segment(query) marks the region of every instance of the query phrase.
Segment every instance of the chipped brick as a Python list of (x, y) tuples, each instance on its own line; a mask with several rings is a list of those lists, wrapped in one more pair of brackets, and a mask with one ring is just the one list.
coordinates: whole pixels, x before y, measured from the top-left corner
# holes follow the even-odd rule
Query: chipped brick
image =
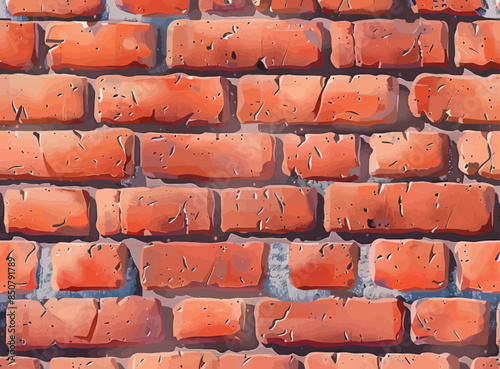
[(321, 7), (323, 12), (329, 14), (333, 13), (371, 15), (377, 16), (389, 14), (397, 1), (393, 0), (379, 0), (375, 1), (359, 0), (351, 0), (347, 1), (339, 0), (319, 0), (319, 4)]
[(418, 355), (416, 354), (388, 354), (382, 358), (380, 365), (380, 369), (398, 369), (411, 367), (413, 369), (426, 369), (430, 368), (453, 369), (460, 369), (460, 364), (458, 358), (452, 355), (446, 353), (442, 354), (438, 354), (427, 352)]
[(50, 362), (50, 369), (65, 369), (69, 368), (76, 369), (87, 369), (90, 365), (94, 369), (119, 369), (119, 366), (115, 358), (110, 357), (96, 358), (67, 358), (55, 357)]
[(343, 352), (333, 353), (314, 352), (307, 355), (305, 359), (305, 369), (353, 369), (357, 368), (370, 369), (379, 369), (379, 360), (376, 355), (368, 354), (355, 354)]
[(122, 10), (131, 13), (145, 16), (178, 15), (186, 14), (189, 10), (189, 0), (115, 0), (116, 5)]
[(38, 17), (74, 18), (77, 17), (93, 17), (101, 14), (104, 10), (104, 5), (102, 0), (81, 0), (63, 1), (41, 0), (9, 0), (7, 1), (9, 13), (13, 16)]
[(500, 359), (496, 357), (479, 357), (474, 359), (470, 367), (472, 369), (498, 369), (500, 366)]
[[(39, 246), (36, 242), (22, 241), (0, 241), (0, 294), (9, 292), (9, 285), (15, 284), (15, 290), (16, 294), (22, 294), (34, 290), (37, 286), (37, 278), (36, 274), (39, 263)], [(9, 280), (9, 273), (11, 276), (13, 271), (14, 279)]]
[(27, 369), (40, 369), (40, 364), (39, 360), (34, 358), (22, 357), (16, 356), (14, 362), (7, 357), (0, 357), (0, 368)]
[(17, 70), (29, 70), (37, 63), (38, 53), (39, 33), (37, 24), (33, 22), (22, 22), (0, 21), (0, 69)]
[(336, 22), (331, 22), (330, 27), (330, 36), (332, 52), (331, 53), (330, 60), (335, 68), (347, 68), (355, 66), (355, 48), (353, 34), (354, 30), (354, 26), (352, 22), (344, 21), (338, 21)]
[(286, 13), (290, 14), (297, 13), (301, 14), (312, 13), (316, 12), (317, 4), (315, 0), (251, 0), (257, 10), (261, 12), (268, 11), (272, 13)]
[(459, 161), (458, 166), (461, 171), (468, 175), (474, 175), (478, 174), (483, 177), (494, 179), (500, 179), (500, 155), (497, 155), (497, 149), (500, 148), (500, 132), (496, 131), (485, 132), (467, 131), (458, 139), (457, 146), (459, 157)]
[(232, 12), (241, 11), (245, 9), (246, 4), (246, 0), (233, 0), (229, 1), (225, 0), (199, 0), (198, 5), (201, 12)]
[(264, 368), (281, 369), (299, 369), (299, 361), (291, 356), (283, 355), (260, 355), (244, 354), (246, 355), (228, 353), (223, 355), (220, 359), (219, 369), (236, 369), (240, 368), (249, 369), (260, 369)]
[(482, 69), (494, 68), (496, 69), (500, 68), (500, 48), (498, 45), (498, 36), (500, 33), (500, 21), (476, 21), (474, 22), (462, 22), (458, 23), (455, 35), (455, 65), (460, 66)]
[(431, 0), (415, 0), (412, 8), (414, 12), (419, 13), (444, 13), (462, 15), (479, 15), (479, 11), (486, 10), (482, 0), (441, 0), (437, 1)]
[(186, 368), (186, 369), (199, 367), (203, 369), (219, 369), (219, 360), (217, 356), (211, 352), (197, 351), (173, 351), (175, 352), (147, 354), (145, 353), (140, 353), (132, 355), (128, 363), (127, 369), (159, 369), (182, 368)]

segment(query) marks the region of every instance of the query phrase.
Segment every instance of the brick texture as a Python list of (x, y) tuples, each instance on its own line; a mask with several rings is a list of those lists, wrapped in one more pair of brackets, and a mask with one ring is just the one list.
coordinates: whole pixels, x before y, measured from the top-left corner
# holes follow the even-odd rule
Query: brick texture
[(114, 0), (117, 6), (121, 9), (127, 12), (146, 16), (165, 15), (181, 15), (187, 13), (189, 9), (189, 0), (140, 0)]
[[(0, 271), (1, 275), (0, 282), (0, 293), (7, 293), (15, 288), (16, 293), (26, 293), (37, 288), (37, 278), (36, 274), (39, 263), (39, 252), (40, 248), (38, 244), (34, 242), (24, 241), (0, 241)], [(10, 273), (15, 278), (9, 278)]]
[(463, 291), (476, 291), (500, 293), (500, 275), (498, 266), (500, 251), (500, 241), (484, 241), (482, 242), (458, 242), (454, 251), (455, 260), (457, 264), (457, 286)]
[(0, 68), (11, 70), (29, 70), (37, 63), (38, 53), (39, 32), (37, 24), (32, 22), (20, 22), (0, 21)]
[(499, 154), (495, 155), (498, 151), (500, 143), (500, 132), (483, 132), (467, 131), (457, 140), (457, 147), (459, 155), (459, 161), (458, 165), (460, 170), (465, 174), (470, 175), (478, 175), (482, 177), (493, 179), (500, 179), (500, 169)]
[(8, 9), (11, 15), (16, 16), (39, 17), (52, 17), (63, 18), (86, 17), (93, 17), (98, 15), (103, 12), (104, 8), (103, 0), (78, 0), (68, 1), (32, 0), (8, 0)]
[(494, 38), (500, 31), (500, 21), (478, 21), (476, 22), (461, 22), (458, 24), (455, 36), (455, 62), (457, 66), (466, 66), (479, 69), (496, 68), (500, 68), (500, 49)]

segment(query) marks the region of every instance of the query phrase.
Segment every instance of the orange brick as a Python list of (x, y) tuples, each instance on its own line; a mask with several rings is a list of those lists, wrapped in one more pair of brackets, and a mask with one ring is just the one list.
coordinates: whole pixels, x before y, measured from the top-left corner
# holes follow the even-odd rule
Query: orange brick
[(332, 50), (330, 60), (335, 68), (347, 68), (355, 66), (355, 48), (353, 35), (354, 29), (354, 23), (347, 21), (337, 21), (330, 24), (330, 37)]
[(246, 4), (246, 0), (234, 0), (230, 1), (222, 0), (199, 0), (198, 5), (200, 12), (230, 12), (241, 11), (245, 9)]
[(246, 355), (227, 353), (220, 358), (219, 369), (235, 369), (239, 368), (250, 369), (260, 369), (264, 368), (281, 369), (299, 369), (299, 361), (290, 356), (282, 355), (258, 355), (244, 354)]
[[(95, 117), (98, 122), (105, 122), (113, 124), (154, 123), (169, 125), (185, 124), (189, 126), (208, 125), (218, 126), (227, 122), (229, 112), (225, 105), (228, 99), (228, 83), (224, 77), (193, 77), (182, 74), (175, 74), (167, 76), (142, 76), (126, 77), (114, 75), (102, 76), (96, 79)], [(154, 95), (150, 91), (155, 91)]]
[(418, 300), (411, 305), (411, 337), (413, 342), (418, 345), (424, 344), (458, 346), (479, 345), (486, 345), (488, 342), (490, 310), (488, 302), (473, 299), (459, 298), (429, 298)]
[(494, 68), (496, 69), (500, 68), (500, 47), (498, 44), (498, 36), (500, 33), (500, 21), (476, 21), (474, 22), (462, 22), (458, 23), (455, 35), (455, 65), (460, 66), (482, 69)]
[(498, 151), (500, 147), (500, 132), (496, 131), (485, 132), (467, 131), (458, 139), (457, 146), (459, 157), (459, 161), (458, 165), (460, 170), (467, 175), (474, 175), (478, 174), (483, 177), (494, 179), (500, 179), (500, 154)]
[(453, 369), (460, 369), (460, 364), (458, 358), (452, 355), (446, 353), (442, 354), (436, 354), (428, 352), (425, 352), (419, 355), (415, 354), (388, 354), (382, 358), (380, 365), (380, 369), (399, 369), (404, 366), (410, 365), (414, 369), (426, 369), (430, 368)]
[(495, 194), (494, 188), (487, 184), (470, 184), (413, 182), (388, 184), (370, 183), (355, 184), (341, 183), (335, 183), (327, 188), (325, 199), (325, 210), (324, 227), (329, 232), (361, 232), (384, 233), (429, 232), (434, 233), (451, 232), (465, 235), (487, 233), (493, 229), (493, 213)]
[(268, 180), (274, 175), (275, 167), (275, 141), (272, 136), (265, 134), (224, 134), (206, 133), (193, 135), (189, 134), (166, 134), (148, 133), (141, 138), (141, 162), (143, 170), (148, 177), (159, 178), (190, 179), (205, 181), (245, 180)]
[(472, 369), (497, 369), (500, 367), (500, 363), (499, 358), (495, 357), (479, 357), (474, 359), (470, 367)]
[(317, 191), (313, 188), (286, 186), (269, 186), (261, 188), (252, 188), (228, 189), (223, 190), (221, 194), (221, 214), (222, 220), (221, 227), (224, 232), (264, 232), (280, 234), (290, 232), (304, 232), (314, 229), (316, 224)]
[(220, 341), (227, 342), (239, 342), (243, 337), (243, 333), (245, 322), (246, 303), (242, 300), (236, 299), (228, 299), (224, 300), (200, 298), (190, 298), (182, 301), (173, 308), (173, 334), (176, 339), (184, 343), (193, 343), (216, 342)]
[(364, 0), (350, 0), (348, 3), (341, 0), (318, 0), (323, 12), (329, 14), (333, 13), (350, 14), (375, 15), (388, 15), (396, 2), (393, 0), (380, 0), (376, 1)]
[(17, 70), (29, 70), (37, 63), (38, 55), (39, 33), (37, 24), (33, 22), (22, 22), (0, 21), (0, 69)]
[(115, 358), (110, 357), (98, 358), (67, 358), (55, 357), (50, 362), (50, 369), (65, 369), (69, 368), (78, 369), (85, 369), (89, 366), (92, 366), (92, 369), (119, 369), (119, 366)]
[(437, 1), (431, 0), (417, 0), (412, 7), (413, 11), (417, 13), (444, 13), (462, 15), (479, 15), (478, 10), (485, 10), (482, 0), (441, 0)]
[(298, 346), (302, 345), (325, 346), (365, 345), (372, 346), (385, 346), (399, 344), (403, 337), (404, 303), (400, 300), (392, 299), (369, 300), (362, 298), (330, 298), (317, 300), (313, 302), (287, 302), (269, 298), (263, 298), (255, 305), (255, 315), (257, 339), (264, 344), (277, 344), (283, 346)]
[(359, 257), (359, 246), (355, 243), (325, 243), (315, 244), (291, 243), (289, 249), (289, 258), (290, 278), (293, 284), (297, 288), (306, 290), (313, 289), (328, 289), (345, 290), (353, 288), (357, 277), (357, 268)]
[(342, 352), (340, 353), (332, 353), (314, 352), (307, 355), (305, 359), (305, 369), (352, 369), (356, 368), (371, 369), (379, 369), (379, 360), (376, 355), (368, 354), (355, 354)]
[(40, 364), (39, 360), (34, 358), (22, 357), (16, 356), (14, 362), (7, 357), (0, 357), (0, 368), (5, 369), (3, 368), (26, 369), (40, 369)]
[(449, 169), (449, 139), (446, 134), (409, 131), (411, 132), (404, 132), (377, 134), (371, 136), (370, 141), (370, 145), (373, 151), (370, 157), (370, 175), (377, 177), (395, 178), (416, 177), (439, 177), (447, 174)]
[(52, 69), (57, 70), (69, 68), (79, 70), (123, 69), (132, 67), (153, 68), (156, 64), (156, 31), (155, 26), (151, 24), (131, 22), (113, 23), (98, 22), (93, 25), (81, 22), (52, 22), (47, 25), (45, 42), (49, 48), (47, 63)]
[(322, 180), (351, 181), (357, 179), (360, 172), (359, 153), (360, 143), (359, 136), (355, 135), (340, 135), (332, 133), (327, 133), (323, 134), (308, 134), (301, 136), (290, 134), (286, 135), (283, 139), (283, 145), (284, 159), (282, 168), (284, 173), (289, 176), (296, 175), (301, 178), (311, 180)]
[(35, 187), (22, 190), (8, 189), (4, 196), (4, 222), (7, 233), (19, 232), (27, 235), (84, 236), (89, 236), (89, 204), (90, 200), (88, 192), (84, 190), (43, 187)]
[(116, 5), (122, 10), (131, 13), (146, 16), (171, 15), (177, 15), (186, 14), (189, 10), (189, 0), (115, 0)]
[(12, 16), (41, 17), (73, 18), (76, 17), (94, 17), (100, 14), (104, 11), (104, 6), (102, 0), (84, 0), (62, 1), (40, 0), (8, 0), (8, 10)]
[[(0, 241), (0, 294), (13, 290), (11, 286), (15, 286), (15, 294), (21, 294), (26, 293), (37, 288), (37, 277), (36, 275), (39, 262), (39, 246), (36, 242), (22, 241), (17, 241)], [(14, 279), (9, 279), (9, 275), (13, 275)]]
[(303, 14), (308, 13), (312, 13), (316, 12), (317, 4), (315, 0), (253, 0), (252, 2), (257, 10), (261, 12), (267, 11), (267, 10), (273, 13), (289, 13), (287, 14), (299, 13)]
[(194, 368), (202, 366), (203, 369), (219, 369), (219, 360), (216, 355), (210, 352), (198, 351), (173, 351), (175, 352), (162, 353), (146, 354), (140, 353), (132, 355), (128, 363), (127, 369), (151, 369), (188, 368)]
[(247, 70), (259, 67), (264, 69), (289, 68), (299, 69), (321, 64), (322, 48), (321, 23), (298, 20), (265, 20), (253, 19), (208, 21), (204, 20), (176, 20), (169, 24), (167, 36), (167, 51), (166, 60), (169, 68), (177, 68), (203, 70)]
[(448, 285), (449, 249), (441, 242), (434, 242), (414, 240), (388, 240), (378, 239), (372, 243), (369, 256), (369, 263), (370, 273), (374, 282), (378, 285), (384, 287), (404, 291), (428, 291), (441, 290)]

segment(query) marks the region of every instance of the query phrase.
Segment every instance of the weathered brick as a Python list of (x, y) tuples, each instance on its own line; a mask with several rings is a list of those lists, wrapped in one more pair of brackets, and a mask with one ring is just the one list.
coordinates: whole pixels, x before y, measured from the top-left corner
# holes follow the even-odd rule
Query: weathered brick
[(370, 157), (370, 175), (377, 177), (395, 178), (416, 177), (439, 177), (447, 174), (449, 169), (449, 139), (446, 134), (411, 131), (409, 132), (401, 132), (377, 134), (371, 136), (370, 141), (370, 145), (373, 151)]
[(331, 53), (330, 60), (335, 68), (346, 68), (353, 67), (355, 64), (354, 37), (353, 39), (354, 23), (347, 21), (338, 21), (330, 23), (330, 27)]
[(399, 90), (399, 85), (395, 77), (385, 76), (358, 75), (353, 77), (336, 75), (328, 78), (317, 76), (295, 76), (291, 75), (275, 76), (260, 76), (250, 75), (240, 78), (238, 85), (238, 100), (237, 115), (241, 123), (256, 123), (298, 125), (323, 125), (344, 124), (365, 126), (384, 123), (394, 123), (397, 118), (397, 105)]
[(89, 204), (90, 200), (88, 192), (84, 190), (49, 187), (35, 187), (22, 190), (8, 189), (4, 196), (4, 222), (7, 233), (19, 232), (27, 235), (84, 236), (89, 236)]
[(441, 290), (448, 285), (449, 249), (441, 242), (434, 242), (418, 240), (388, 240), (378, 239), (372, 243), (369, 256), (369, 263), (370, 273), (374, 282), (378, 285), (384, 287), (404, 291), (430, 291)]
[(313, 188), (286, 186), (268, 186), (261, 188), (252, 188), (228, 189), (223, 190), (221, 194), (221, 214), (222, 220), (221, 227), (224, 232), (265, 232), (272, 233), (303, 232), (315, 229), (316, 223), (317, 191)]
[(362, 298), (330, 298), (317, 300), (313, 302), (287, 302), (269, 298), (263, 298), (255, 305), (255, 314), (257, 338), (261, 343), (288, 346), (310, 345), (315, 346), (332, 346), (355, 345), (384, 346), (399, 344), (403, 337), (404, 303), (400, 300), (392, 299), (369, 300)]
[(80, 17), (94, 17), (102, 13), (104, 9), (104, 6), (102, 0), (80, 0), (64, 1), (42, 0), (7, 0), (8, 8), (9, 11), (12, 16), (43, 17), (69, 18)]
[(90, 366), (94, 369), (119, 369), (119, 366), (115, 358), (110, 357), (96, 358), (69, 358), (55, 357), (50, 362), (50, 369), (65, 369), (69, 368), (76, 369), (85, 369)]
[(489, 368), (494, 369), (498, 369), (500, 366), (500, 359), (496, 357), (478, 357), (473, 360), (471, 365), (470, 368), (473, 369), (487, 369)]
[(216, 342), (220, 341), (227, 342), (239, 342), (243, 337), (243, 333), (245, 322), (246, 305), (244, 301), (239, 299), (225, 299), (189, 298), (182, 301), (173, 308), (173, 334), (176, 339), (184, 343), (193, 343)]
[(65, 75), (30, 75), (14, 74), (12, 75), (0, 75), (0, 124), (31, 124), (50, 123), (73, 124), (83, 123), (87, 118), (87, 78)]
[(283, 145), (284, 159), (282, 167), (283, 172), (288, 176), (295, 175), (301, 178), (309, 180), (324, 180), (351, 181), (358, 178), (360, 171), (359, 153), (360, 145), (359, 136), (350, 134), (345, 135), (341, 135), (333, 133), (326, 133), (324, 134), (308, 134), (301, 136), (290, 134), (286, 135), (283, 139)]
[(260, 369), (264, 368), (281, 369), (299, 369), (299, 361), (294, 358), (295, 357), (284, 355), (259, 355), (245, 354), (245, 355), (229, 353), (224, 355), (220, 358), (219, 369), (236, 369), (240, 368), (249, 369)]
[(487, 233), (493, 229), (493, 218), (495, 198), (495, 189), (489, 184), (470, 184), (413, 182), (407, 183), (381, 184), (377, 183), (350, 184), (346, 183), (335, 183), (327, 189), (325, 197), (325, 214), (324, 225), (326, 230), (330, 232), (361, 232), (384, 233), (429, 232), (434, 233), (451, 232), (465, 235)]
[(459, 242), (455, 247), (454, 254), (457, 265), (457, 286), (463, 291), (474, 291), (500, 293), (500, 268), (498, 268), (500, 251), (500, 241), (483, 241), (481, 242)]
[(124, 287), (126, 280), (126, 274), (128, 258), (128, 253), (125, 244), (121, 243), (112, 244), (106, 243), (58, 243), (52, 248), (51, 252), (52, 270), (52, 288), (57, 291), (109, 290), (118, 289)]
[(323, 12), (329, 14), (333, 13), (350, 14), (377, 15), (386, 15), (390, 13), (397, 1), (391, 0), (379, 0), (375, 1), (359, 0), (351, 0), (348, 2), (340, 0), (319, 0), (319, 4), (321, 7)]
[(303, 290), (316, 289), (326, 289), (345, 290), (353, 288), (357, 277), (357, 268), (359, 257), (359, 246), (355, 243), (318, 243), (314, 244), (296, 243), (292, 243), (289, 247), (289, 259), (288, 263), (290, 271), (290, 279), (295, 287)]
[(230, 12), (241, 11), (245, 9), (246, 4), (246, 0), (233, 0), (229, 1), (225, 0), (198, 0), (198, 6), (201, 12)]
[(178, 124), (186, 124), (187, 126), (212, 125), (218, 126), (227, 122), (229, 113), (226, 106), (228, 99), (228, 83), (224, 77), (193, 77), (182, 74), (174, 74), (167, 76), (140, 76), (128, 77), (112, 75), (98, 77), (96, 81), (95, 117), (98, 122), (105, 122), (113, 124), (154, 123), (173, 125)]
[(85, 298), (66, 298), (58, 300), (53, 297), (43, 304), (34, 300), (18, 300), (14, 303), (17, 308), (16, 321), (16, 347), (18, 351), (23, 351), (46, 348), (56, 345), (62, 348), (80, 348), (126, 346), (139, 346), (162, 341), (164, 337), (163, 320), (159, 301), (153, 298), (144, 298), (137, 296), (126, 296), (128, 297), (95, 299)]
[(135, 137), (132, 131), (125, 129), (112, 129), (114, 130), (72, 131), (38, 131), (34, 132), (22, 131), (0, 131), (0, 178), (22, 180), (83, 181), (97, 179), (118, 181), (130, 177), (134, 172)]
[(425, 116), (430, 122), (437, 123), (445, 121), (469, 124), (500, 124), (500, 76), (492, 75), (488, 77), (470, 76), (440, 75), (422, 74), (415, 79), (409, 95), (409, 104), (411, 112), (417, 117)]
[(477, 345), (486, 345), (488, 342), (490, 310), (488, 302), (479, 300), (462, 298), (429, 298), (418, 300), (411, 305), (411, 337), (413, 342), (418, 345), (425, 344), (458, 346)]
[(485, 10), (485, 3), (481, 0), (441, 0), (437, 1), (431, 0), (416, 0), (412, 8), (414, 12), (419, 13), (444, 13), (462, 15), (476, 15), (480, 14), (479, 10)]
[(56, 70), (68, 68), (82, 70), (121, 69), (134, 67), (153, 68), (156, 63), (156, 30), (153, 24), (131, 22), (111, 23), (98, 22), (92, 25), (80, 22), (52, 22), (47, 25), (45, 42), (49, 48), (47, 63), (52, 69)]
[(37, 24), (33, 22), (22, 22), (0, 21), (0, 69), (19, 70), (29, 70), (37, 63), (38, 55), (39, 33)]
[(204, 20), (176, 20), (169, 24), (167, 38), (167, 51), (166, 60), (169, 68), (178, 68), (204, 70), (244, 70), (260, 68), (265, 69), (288, 68), (305, 68), (315, 65), (320, 65), (322, 56), (322, 38), (321, 34), (322, 24), (317, 22), (297, 20), (265, 20), (253, 19), (208, 21)]
[(175, 187), (162, 186), (153, 188), (129, 188), (118, 190), (103, 189), (97, 191), (96, 199), (97, 207), (97, 229), (102, 236), (114, 235), (120, 233), (128, 235), (139, 235), (194, 234), (198, 233), (211, 234), (213, 227), (214, 199), (213, 192), (207, 188)]
[(382, 358), (380, 365), (380, 369), (398, 369), (411, 367), (413, 369), (427, 369), (431, 368), (450, 369), (460, 369), (460, 363), (457, 357), (446, 353), (442, 354), (438, 354), (427, 352), (420, 354), (388, 354)]
[(239, 244), (226, 242), (220, 243), (194, 243), (172, 242), (167, 243), (153, 242), (143, 248), (140, 265), (141, 275), (141, 283), (144, 288), (150, 290), (165, 290), (212, 288), (258, 289), (262, 286), (266, 276), (269, 245), (262, 242), (250, 242)]
[(219, 369), (219, 360), (217, 356), (211, 352), (197, 351), (175, 351), (173, 352), (148, 354), (144, 353), (133, 354), (128, 362), (127, 369), (154, 369), (185, 368), (187, 369), (200, 367), (204, 369)]
[(4, 369), (7, 368), (12, 369), (10, 368), (18, 369), (40, 369), (40, 364), (39, 360), (34, 358), (22, 357), (16, 356), (14, 361), (6, 357), (0, 357), (0, 368)]
[(141, 138), (141, 163), (143, 170), (148, 177), (159, 178), (190, 179), (205, 181), (245, 180), (268, 180), (274, 175), (275, 167), (275, 141), (273, 137), (267, 134), (217, 134), (213, 133), (193, 134), (168, 134), (148, 133)]
[(179, 15), (186, 14), (189, 10), (189, 0), (115, 0), (116, 5), (122, 10), (131, 13), (146, 16), (169, 15)]
[[(15, 294), (21, 294), (26, 293), (37, 288), (37, 277), (36, 275), (39, 262), (39, 245), (34, 242), (12, 240), (14, 241), (0, 241), (0, 294), (5, 293), (13, 289), (8, 287), (15, 285)], [(13, 279), (9, 279), (9, 275), (13, 275)]]
[(500, 48), (498, 40), (498, 36), (500, 33), (500, 21), (477, 21), (473, 22), (462, 22), (458, 23), (455, 35), (455, 65), (481, 69), (496, 68), (500, 68)]
[(353, 369), (357, 368), (370, 369), (379, 369), (379, 360), (377, 356), (370, 354), (355, 354), (343, 352), (338, 353), (314, 352), (307, 355), (305, 359), (305, 369)]
[(312, 13), (316, 12), (317, 4), (315, 0), (252, 0), (252, 2), (258, 11), (263, 12), (268, 10), (272, 13)]
[(467, 131), (458, 139), (457, 146), (459, 157), (459, 161), (458, 166), (461, 171), (468, 175), (473, 175), (478, 174), (483, 177), (494, 179), (500, 179), (500, 131), (483, 132), (471, 131)]

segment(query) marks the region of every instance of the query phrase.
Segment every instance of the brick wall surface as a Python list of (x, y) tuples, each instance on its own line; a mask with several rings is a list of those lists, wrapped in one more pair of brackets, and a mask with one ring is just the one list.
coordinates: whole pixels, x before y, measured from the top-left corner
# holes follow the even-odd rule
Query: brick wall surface
[(500, 3), (491, 0), (210, 0), (6, 0), (0, 4), (0, 196), (0, 368), (41, 369), (233, 369), (358, 369), (470, 369), (500, 368), (500, 101)]

